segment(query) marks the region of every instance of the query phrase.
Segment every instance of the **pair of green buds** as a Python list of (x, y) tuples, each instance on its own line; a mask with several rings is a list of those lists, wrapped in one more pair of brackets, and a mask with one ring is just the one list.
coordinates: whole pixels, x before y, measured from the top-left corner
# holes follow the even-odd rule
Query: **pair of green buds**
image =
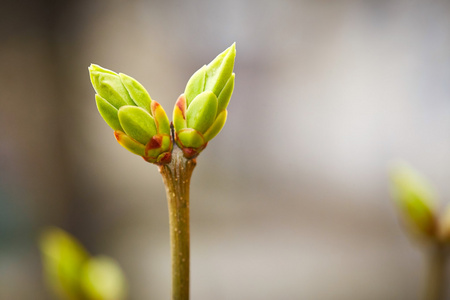
[(391, 193), (409, 230), (416, 236), (441, 243), (450, 243), (450, 205), (442, 212), (439, 211), (439, 202), (434, 189), (428, 181), (420, 174), (406, 163), (397, 163), (391, 170)]
[[(91, 81), (96, 93), (96, 101), (99, 112), (108, 125), (113, 129), (117, 141), (125, 148), (135, 154), (142, 156), (146, 161), (160, 165), (167, 164), (171, 161), (171, 156), (173, 145), (169, 120), (164, 110), (160, 104), (152, 99), (144, 87), (137, 81), (131, 77), (121, 73), (116, 73), (93, 64), (89, 68)], [(226, 121), (228, 104), (234, 88), (235, 75), (233, 71), (236, 52), (235, 43), (208, 64), (199, 69), (189, 80), (184, 93), (177, 100), (173, 113), (174, 141), (182, 150), (185, 157), (189, 159), (195, 158), (222, 129)]]

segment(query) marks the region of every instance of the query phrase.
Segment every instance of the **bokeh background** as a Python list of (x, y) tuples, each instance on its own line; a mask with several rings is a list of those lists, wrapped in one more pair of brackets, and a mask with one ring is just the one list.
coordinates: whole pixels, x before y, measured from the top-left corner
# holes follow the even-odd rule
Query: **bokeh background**
[(68, 0), (2, 0), (0, 16), (0, 300), (54, 299), (44, 286), (37, 239), (42, 226), (59, 225), (76, 236), (94, 254), (107, 254), (118, 260), (129, 281), (130, 299), (170, 299), (170, 256), (167, 208), (163, 185), (157, 168), (119, 146), (97, 111), (87, 69), (91, 62), (134, 76), (169, 113), (191, 74), (233, 43), (237, 42), (236, 85), (225, 128), (200, 156), (191, 187), (192, 299), (304, 299), (323, 300), (420, 299), (425, 264), (421, 251), (405, 236), (389, 197), (387, 171), (390, 160), (400, 158), (409, 161), (434, 183), (444, 202), (450, 198), (450, 1), (348, 1), (240, 0), (220, 1)]

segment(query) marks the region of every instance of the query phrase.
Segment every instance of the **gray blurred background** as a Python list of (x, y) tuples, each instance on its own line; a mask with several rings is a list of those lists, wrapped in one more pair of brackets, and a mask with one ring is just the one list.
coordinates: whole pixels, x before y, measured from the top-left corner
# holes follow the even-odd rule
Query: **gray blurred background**
[(58, 225), (76, 235), (93, 254), (106, 254), (118, 259), (130, 283), (130, 299), (170, 299), (170, 256), (167, 208), (163, 185), (157, 168), (122, 149), (96, 110), (94, 92), (90, 84), (87, 68), (91, 62), (135, 77), (169, 113), (191, 74), (234, 42), (237, 46), (235, 91), (229, 107), (229, 118), (224, 129), (199, 157), (191, 188), (192, 299), (268, 299), (356, 300), (387, 299), (420, 299), (425, 266), (421, 251), (404, 235), (389, 197), (386, 173), (390, 160), (403, 157), (433, 181), (444, 201), (450, 198), (450, 1), (320, 1), (258, 0), (206, 1), (83, 0), (60, 1), (6, 0), (0, 5), (0, 300), (53, 299), (45, 287), (36, 240), (43, 225)]

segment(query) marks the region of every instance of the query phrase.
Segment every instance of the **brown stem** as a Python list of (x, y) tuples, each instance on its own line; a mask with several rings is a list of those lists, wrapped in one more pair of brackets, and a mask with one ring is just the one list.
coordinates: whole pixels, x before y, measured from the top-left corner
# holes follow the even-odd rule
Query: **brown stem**
[(445, 300), (446, 272), (446, 268), (447, 254), (444, 245), (439, 243), (434, 245), (430, 250), (428, 254), (428, 273), (425, 300)]
[(189, 300), (190, 260), (190, 241), (189, 218), (189, 189), (191, 176), (196, 164), (195, 159), (186, 159), (180, 149), (175, 146), (172, 153), (172, 159), (171, 163), (159, 167), (165, 185), (169, 211), (170, 236), (172, 263), (172, 300)]

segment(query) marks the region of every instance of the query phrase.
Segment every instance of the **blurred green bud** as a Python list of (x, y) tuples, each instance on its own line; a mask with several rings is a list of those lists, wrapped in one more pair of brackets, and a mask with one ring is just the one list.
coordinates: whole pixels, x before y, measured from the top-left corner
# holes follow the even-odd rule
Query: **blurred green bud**
[(93, 86), (96, 92), (96, 101), (99, 112), (108, 125), (113, 129), (117, 140), (124, 148), (135, 154), (142, 156), (146, 161), (157, 164), (168, 164), (171, 160), (171, 155), (173, 144), (170, 137), (170, 124), (167, 116), (161, 105), (157, 102), (152, 100), (145, 88), (137, 81), (131, 77), (121, 73), (117, 74), (114, 72), (103, 68), (97, 65), (92, 64), (89, 68), (91, 80)]
[(60, 299), (71, 300), (119, 300), (124, 299), (126, 290), (126, 281), (119, 267), (115, 261), (108, 257), (91, 258), (89, 254), (79, 242), (72, 236), (63, 230), (56, 228), (49, 228), (43, 232), (40, 238), (40, 247), (41, 251), (45, 277), (48, 284)]
[(84, 264), (81, 277), (82, 281), (81, 283), (84, 291), (90, 300), (118, 300), (125, 299), (126, 291), (127, 290), (125, 278), (120, 268), (117, 264), (116, 261), (111, 258), (104, 256), (98, 256), (100, 257), (93, 258)]
[(221, 130), (226, 122), (227, 112), (227, 107), (233, 92), (235, 79), (235, 75), (233, 71), (236, 53), (235, 44), (234, 44), (220, 54), (211, 62), (201, 68), (191, 76), (187, 84), (185, 91), (176, 102), (173, 114), (173, 121), (175, 132), (175, 140), (178, 146), (183, 150), (185, 157), (190, 158), (194, 158), (206, 147), (208, 142), (216, 136)]
[(436, 212), (437, 198), (432, 187), (420, 174), (407, 164), (403, 163), (396, 163), (391, 170), (391, 190), (392, 196), (405, 220), (413, 232), (426, 237), (434, 237), (437, 233), (438, 218)]
[(48, 284), (61, 299), (77, 300), (82, 298), (83, 292), (79, 284), (79, 276), (83, 263), (89, 259), (89, 255), (81, 245), (69, 234), (57, 228), (48, 228), (42, 235), (40, 239), (40, 247), (42, 255), (45, 276)]

